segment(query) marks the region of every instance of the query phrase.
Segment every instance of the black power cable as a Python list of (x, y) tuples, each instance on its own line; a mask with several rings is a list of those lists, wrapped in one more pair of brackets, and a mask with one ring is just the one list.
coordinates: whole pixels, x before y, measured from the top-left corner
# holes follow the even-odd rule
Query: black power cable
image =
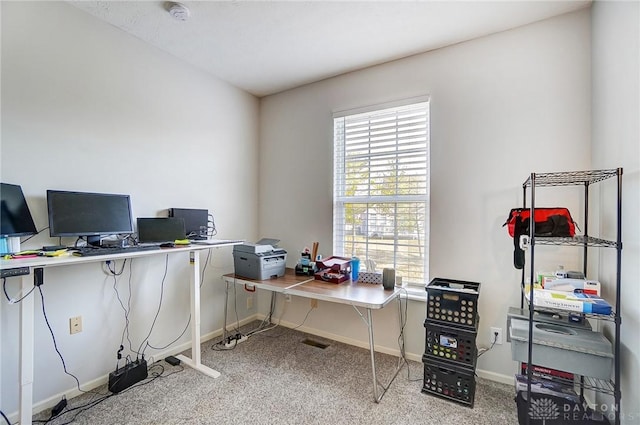
[(12, 425), (11, 424), (9, 420), (5, 414), (0, 410), (0, 414), (4, 419), (8, 425)]
[(498, 333), (496, 332), (494, 332), (494, 338), (489, 348), (488, 348), (476, 356), (478, 358), (484, 354), (492, 349), (496, 343), (498, 338)]
[(103, 394), (100, 398), (89, 401), (81, 405), (70, 408), (68, 408), (57, 415), (46, 420), (34, 420), (33, 423), (49, 424), (55, 419), (61, 418), (73, 412), (76, 412), (74, 416), (59, 425), (67, 425), (74, 422), (79, 415), (112, 397), (120, 395), (139, 387), (147, 385), (159, 378), (165, 378), (177, 373), (184, 371), (184, 367), (180, 367), (180, 369), (165, 375), (165, 369), (161, 364), (155, 363), (148, 368), (149, 371), (156, 367), (162, 370), (158, 373), (153, 373), (150, 377), (131, 386), (117, 393), (113, 393)]
[(164, 292), (164, 286), (168, 270), (168, 253), (165, 257), (165, 268), (161, 283), (161, 289), (159, 303), (157, 311), (155, 315), (149, 331), (146, 337), (143, 339), (137, 352), (140, 356), (141, 354), (144, 359), (144, 352), (149, 344), (148, 345), (148, 340), (151, 335), (160, 312), (162, 305), (163, 298)]
[[(133, 258), (129, 263), (128, 290), (127, 306), (125, 306), (117, 287), (118, 281), (116, 277), (122, 275), (124, 270), (124, 263), (120, 272), (117, 272), (113, 269), (107, 264), (107, 269), (114, 280), (113, 287), (120, 305), (123, 310), (125, 319), (125, 327), (124, 327), (121, 339), (121, 345), (124, 345), (125, 335), (129, 345), (129, 349), (132, 353), (136, 352), (133, 347), (133, 344), (130, 338), (129, 329), (129, 315), (131, 310), (132, 278), (132, 270)], [(107, 261), (108, 264), (111, 261)]]
[(51, 335), (54, 348), (60, 359), (62, 363), (63, 367), (64, 373), (72, 377), (76, 382), (78, 390), (83, 393), (87, 393), (89, 391), (82, 390), (80, 387), (80, 383), (77, 377), (68, 371), (66, 365), (65, 361), (61, 353), (58, 348), (57, 343), (46, 313), (44, 296), (42, 290), (42, 285), (37, 286), (41, 297), (42, 310), (44, 319), (47, 326)]
[(38, 231), (35, 234), (31, 235), (25, 239), (26, 240), (21, 241), (21, 245), (22, 244), (28, 241), (34, 237), (41, 233), (45, 230), (49, 229), (48, 225), (47, 227), (44, 228)]
[[(186, 324), (182, 332), (173, 340), (165, 345), (161, 347), (157, 347), (148, 342), (147, 342), (146, 346), (153, 349), (160, 350), (166, 349), (177, 341), (185, 334), (189, 327), (192, 317), (190, 312), (189, 316)], [(211, 255), (212, 257), (211, 250), (208, 250), (207, 257), (204, 263), (204, 266), (200, 278), (200, 288), (204, 285), (205, 274), (206, 270), (210, 263)]]
[(8, 293), (6, 287), (6, 278), (2, 278), (3, 284), (3, 290), (6, 298), (8, 302), (12, 304), (14, 303), (18, 303), (25, 299), (27, 297), (34, 291), (35, 287), (35, 284), (34, 286), (28, 293), (22, 296), (18, 299), (11, 298)]

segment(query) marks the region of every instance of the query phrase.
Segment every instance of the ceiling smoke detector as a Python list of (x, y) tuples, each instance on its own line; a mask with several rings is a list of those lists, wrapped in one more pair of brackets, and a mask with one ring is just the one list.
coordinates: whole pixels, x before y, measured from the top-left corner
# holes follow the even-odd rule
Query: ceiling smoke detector
[(180, 3), (174, 2), (167, 2), (166, 7), (169, 13), (174, 19), (182, 21), (186, 21), (190, 16), (190, 11), (187, 7)]

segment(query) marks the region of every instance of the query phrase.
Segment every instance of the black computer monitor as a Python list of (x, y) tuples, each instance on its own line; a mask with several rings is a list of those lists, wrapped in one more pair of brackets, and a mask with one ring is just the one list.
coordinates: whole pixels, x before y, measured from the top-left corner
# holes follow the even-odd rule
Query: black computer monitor
[(37, 230), (20, 185), (4, 183), (0, 183), (0, 237), (16, 237), (36, 234)]
[(169, 216), (184, 219), (186, 234), (188, 239), (207, 239), (208, 231), (208, 210), (206, 209), (169, 208)]
[(133, 233), (133, 225), (130, 195), (64, 191), (54, 190), (47, 190), (47, 199), (50, 233), (51, 237), (86, 237), (89, 244), (98, 246), (102, 236)]

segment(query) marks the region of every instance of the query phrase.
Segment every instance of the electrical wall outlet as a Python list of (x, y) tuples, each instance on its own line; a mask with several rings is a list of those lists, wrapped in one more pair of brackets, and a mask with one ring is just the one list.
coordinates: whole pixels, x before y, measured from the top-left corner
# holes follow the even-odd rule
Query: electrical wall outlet
[(490, 340), (489, 338), (490, 343), (493, 343), (495, 339), (495, 345), (502, 345), (503, 343), (503, 332), (502, 328), (494, 327), (493, 326), (490, 330)]
[(291, 295), (289, 294), (284, 294), (285, 300), (287, 302), (291, 302)]
[(246, 300), (246, 304), (247, 310), (251, 310), (253, 308), (254, 304), (253, 296), (251, 295), (249, 295)]
[(69, 322), (70, 334), (74, 334), (78, 333), (82, 331), (82, 316), (77, 316), (69, 319)]
[(316, 299), (311, 299), (310, 302), (311, 308), (317, 308), (318, 306), (318, 300)]

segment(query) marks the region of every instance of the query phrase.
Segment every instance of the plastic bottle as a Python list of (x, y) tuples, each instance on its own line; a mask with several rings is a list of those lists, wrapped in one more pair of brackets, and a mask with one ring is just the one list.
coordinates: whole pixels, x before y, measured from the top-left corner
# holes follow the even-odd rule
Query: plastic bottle
[(360, 261), (358, 257), (353, 256), (351, 260), (351, 280), (355, 283), (358, 279), (359, 275)]

